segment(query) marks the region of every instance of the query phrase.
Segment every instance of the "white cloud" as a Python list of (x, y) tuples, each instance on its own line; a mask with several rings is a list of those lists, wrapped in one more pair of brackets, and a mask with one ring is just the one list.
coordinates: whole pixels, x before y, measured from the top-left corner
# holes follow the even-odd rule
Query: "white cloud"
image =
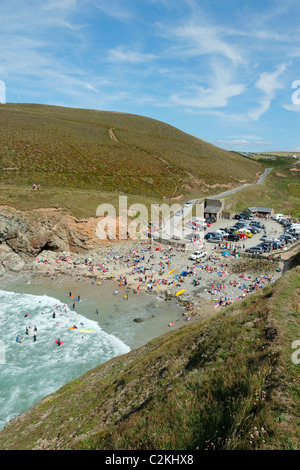
[(241, 138), (240, 139), (224, 140), (220, 139), (216, 141), (217, 144), (235, 147), (242, 147), (251, 145), (260, 146), (266, 146), (275, 145), (276, 143), (272, 141), (256, 140), (249, 140)]
[(264, 95), (261, 97), (259, 106), (255, 109), (248, 112), (249, 118), (254, 120), (258, 120), (270, 107), (272, 101), (275, 97), (277, 91), (283, 88), (282, 83), (278, 79), (286, 69), (286, 64), (282, 62), (277, 68), (276, 72), (265, 72), (261, 74), (255, 85), (257, 89), (263, 92)]
[(108, 50), (108, 60), (113, 62), (117, 62), (136, 63), (134, 64), (146, 62), (150, 60), (156, 59), (158, 57), (154, 54), (150, 53), (143, 53), (137, 50), (126, 50), (124, 46), (119, 46), (115, 48)]
[(171, 101), (175, 104), (193, 108), (204, 109), (212, 109), (225, 107), (228, 105), (230, 98), (240, 95), (245, 91), (246, 87), (243, 83), (236, 83), (232, 75), (232, 71), (219, 62), (215, 61), (214, 62), (211, 69), (211, 73), (207, 80), (207, 84), (206, 86), (194, 84), (188, 86), (188, 91), (187, 89), (188, 96), (186, 96), (186, 92), (181, 94), (177, 93), (173, 93), (171, 96)]
[(228, 59), (234, 63), (238, 63), (243, 62), (242, 57), (236, 46), (231, 45), (225, 40), (221, 36), (220, 32), (217, 27), (206, 24), (196, 23), (193, 20), (186, 24), (173, 29), (172, 33), (178, 40), (183, 41), (185, 54), (192, 56), (197, 56), (209, 54), (218, 54)]

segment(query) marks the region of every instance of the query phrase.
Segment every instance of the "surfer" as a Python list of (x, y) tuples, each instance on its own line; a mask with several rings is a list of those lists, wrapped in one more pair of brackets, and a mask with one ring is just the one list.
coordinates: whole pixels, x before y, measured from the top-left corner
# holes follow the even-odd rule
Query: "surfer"
[(59, 337), (56, 342), (56, 343), (59, 347), (61, 345), (61, 341)]
[(17, 335), (16, 340), (17, 343), (22, 343), (20, 339), (20, 337), (21, 336)]

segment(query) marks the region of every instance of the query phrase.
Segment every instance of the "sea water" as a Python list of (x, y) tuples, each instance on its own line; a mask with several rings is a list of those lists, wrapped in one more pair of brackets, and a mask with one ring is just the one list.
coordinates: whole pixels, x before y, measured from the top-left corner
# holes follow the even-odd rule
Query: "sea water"
[[(11, 292), (0, 290), (0, 320), (1, 324), (0, 337), (0, 430), (10, 420), (39, 402), (43, 398), (59, 389), (63, 385), (80, 376), (84, 373), (118, 355), (124, 354), (130, 350), (129, 346), (113, 335), (104, 332), (97, 322), (82, 316), (55, 298), (44, 295), (35, 295)], [(60, 347), (54, 342), (59, 338), (63, 342)], [(36, 342), (32, 335), (36, 326)], [(18, 334), (22, 343), (15, 342)], [(77, 325), (77, 329), (70, 329), (73, 325)], [(88, 332), (83, 332), (79, 330), (93, 330)], [(29, 335), (25, 334), (27, 327)]]

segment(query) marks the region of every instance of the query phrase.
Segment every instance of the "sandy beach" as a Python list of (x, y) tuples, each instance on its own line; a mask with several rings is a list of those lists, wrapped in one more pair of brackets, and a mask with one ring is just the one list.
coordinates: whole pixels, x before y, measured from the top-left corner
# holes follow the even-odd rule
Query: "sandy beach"
[(241, 299), (271, 282), (281, 275), (281, 271), (276, 269), (277, 263), (269, 273), (240, 270), (236, 267), (242, 262), (240, 245), (231, 251), (231, 255), (223, 256), (224, 251), (210, 244), (204, 247), (208, 254), (196, 262), (189, 260), (192, 249), (187, 250), (181, 245), (163, 245), (158, 242), (142, 241), (126, 241), (112, 243), (87, 254), (59, 253), (44, 250), (39, 256), (27, 261), (19, 272), (7, 271), (1, 282), (2, 288), (9, 290), (40, 295), (46, 294), (57, 298), (79, 313), (98, 322), (102, 329), (115, 335), (131, 347), (138, 347), (155, 337), (200, 318), (213, 314), (216, 310)]

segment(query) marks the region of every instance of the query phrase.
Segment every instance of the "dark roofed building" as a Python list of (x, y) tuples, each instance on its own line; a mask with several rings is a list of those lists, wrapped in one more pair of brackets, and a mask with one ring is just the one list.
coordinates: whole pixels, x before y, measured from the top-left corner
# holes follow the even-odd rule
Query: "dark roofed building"
[(256, 206), (255, 206), (247, 208), (249, 209), (247, 210), (254, 215), (256, 215), (264, 217), (271, 217), (274, 215), (274, 211), (273, 208)]
[(211, 217), (216, 217), (217, 219), (221, 217), (221, 215), (223, 208), (223, 201), (215, 199), (205, 199), (204, 204), (204, 218)]

